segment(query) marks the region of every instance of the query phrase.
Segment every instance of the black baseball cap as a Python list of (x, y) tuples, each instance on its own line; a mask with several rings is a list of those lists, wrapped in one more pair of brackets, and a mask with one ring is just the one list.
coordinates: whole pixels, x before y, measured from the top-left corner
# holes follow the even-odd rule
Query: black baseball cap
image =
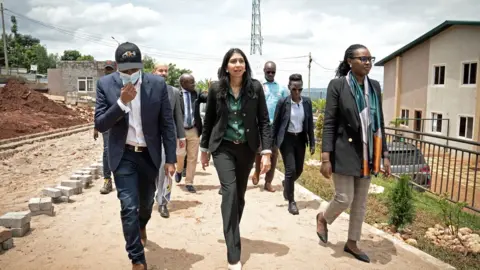
[(123, 71), (131, 69), (142, 69), (143, 67), (141, 52), (137, 45), (129, 42), (126, 42), (119, 45), (116, 50), (115, 54), (115, 58), (117, 65), (119, 71)]

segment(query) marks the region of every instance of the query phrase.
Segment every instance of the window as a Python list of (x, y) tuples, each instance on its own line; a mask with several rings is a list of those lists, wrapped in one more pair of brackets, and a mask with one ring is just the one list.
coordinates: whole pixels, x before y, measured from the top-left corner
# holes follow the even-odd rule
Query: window
[(441, 133), (442, 131), (442, 118), (443, 118), (442, 114), (438, 113), (432, 113), (432, 132), (437, 132)]
[(462, 84), (465, 85), (475, 85), (476, 83), (477, 67), (477, 63), (464, 63), (463, 66), (463, 77)]
[(401, 119), (405, 119), (404, 122), (405, 125), (408, 126), (409, 112), (409, 110), (407, 109), (402, 109), (401, 112)]
[(78, 77), (77, 84), (79, 93), (80, 92), (92, 92), (94, 91), (93, 82), (93, 77)]
[(434, 69), (434, 80), (433, 84), (436, 85), (444, 85), (445, 83), (445, 66), (435, 66)]
[(467, 139), (473, 139), (473, 117), (460, 116), (459, 131), (459, 135), (457, 136)]

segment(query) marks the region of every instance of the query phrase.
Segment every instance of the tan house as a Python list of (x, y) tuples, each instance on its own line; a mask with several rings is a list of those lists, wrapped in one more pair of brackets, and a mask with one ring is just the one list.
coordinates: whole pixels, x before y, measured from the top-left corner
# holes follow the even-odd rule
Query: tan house
[[(480, 122), (480, 21), (446, 21), (425, 34), (379, 61), (375, 65), (384, 67), (384, 90), (383, 95), (384, 111), (386, 122), (399, 118), (412, 119), (405, 123), (410, 129), (467, 140), (480, 141), (480, 134), (479, 130)], [(450, 143), (452, 147), (456, 143)]]

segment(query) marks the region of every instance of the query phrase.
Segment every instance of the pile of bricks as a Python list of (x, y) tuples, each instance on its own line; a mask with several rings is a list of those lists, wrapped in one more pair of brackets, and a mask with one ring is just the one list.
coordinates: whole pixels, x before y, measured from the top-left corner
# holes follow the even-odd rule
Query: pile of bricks
[(44, 197), (45, 198), (33, 198), (29, 200), (29, 202), (28, 206), (31, 212), (32, 217), (33, 216), (42, 215), (55, 216), (54, 207), (52, 202), (52, 198), (48, 198)]
[(28, 211), (24, 211), (22, 212), (11, 212), (7, 213), (0, 217), (0, 226), (10, 229), (13, 237), (23, 237), (26, 233), (30, 231), (30, 229), (31, 213)]
[(13, 246), (13, 238), (12, 232), (11, 230), (4, 227), (0, 227), (0, 250), (7, 250), (12, 248)]
[(23, 237), (26, 233), (30, 231), (30, 226), (31, 216), (44, 215), (55, 216), (53, 201), (66, 197), (68, 201), (70, 196), (80, 194), (83, 192), (83, 188), (88, 188), (93, 182), (93, 180), (98, 179), (103, 167), (102, 163), (95, 163), (90, 166), (74, 172), (70, 179), (61, 181), (58, 186), (45, 188), (41, 191), (45, 197), (31, 198), (29, 201), (28, 206), (30, 211), (18, 212), (10, 212), (0, 217), (0, 250), (7, 250), (13, 247), (13, 237)]

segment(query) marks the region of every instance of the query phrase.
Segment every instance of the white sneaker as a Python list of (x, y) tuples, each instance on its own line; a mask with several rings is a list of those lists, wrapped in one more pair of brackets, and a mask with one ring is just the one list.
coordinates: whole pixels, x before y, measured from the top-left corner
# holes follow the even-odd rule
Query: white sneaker
[(240, 261), (238, 263), (231, 265), (233, 264), (229, 264), (228, 266), (228, 270), (240, 270), (242, 269), (242, 265)]

